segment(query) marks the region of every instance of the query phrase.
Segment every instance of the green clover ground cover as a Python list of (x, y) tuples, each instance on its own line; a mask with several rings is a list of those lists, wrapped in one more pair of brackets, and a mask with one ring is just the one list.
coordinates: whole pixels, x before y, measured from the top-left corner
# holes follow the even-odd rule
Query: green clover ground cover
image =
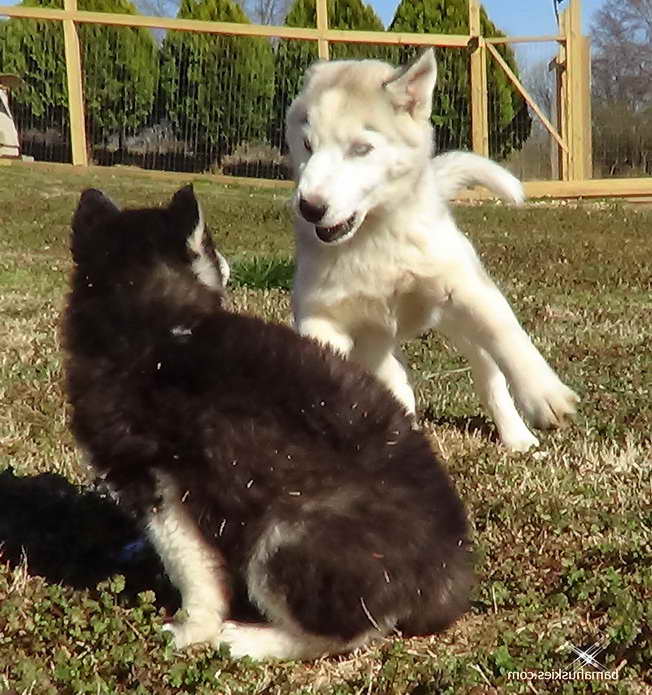
[[(457, 207), (456, 215), (542, 352), (582, 397), (582, 409), (574, 428), (543, 436), (540, 450), (524, 454), (507, 454), (492, 441), (493, 430), (480, 411), (464, 361), (433, 334), (414, 341), (406, 348), (423, 420), (467, 504), (474, 530), (478, 579), (471, 612), (443, 636), (405, 640), (393, 638), (349, 655), (308, 664), (234, 662), (226, 652), (200, 647), (177, 653), (160, 628), (179, 603), (150, 548), (128, 555), (123, 548), (138, 539), (138, 530), (97, 490), (68, 431), (57, 329), (69, 269), (68, 224), (81, 188), (97, 185), (124, 205), (163, 203), (184, 179), (161, 181), (132, 172), (73, 173), (13, 166), (0, 168), (0, 635), (0, 693), (71, 695), (81, 694), (256, 693), (391, 694), (577, 692), (646, 693), (652, 686), (652, 549), (651, 422), (652, 212), (613, 204), (533, 204), (519, 210), (491, 204)], [(288, 321), (291, 277), (291, 218), (286, 191), (252, 189), (200, 181), (195, 184), (217, 244), (233, 265), (233, 305), (276, 321)], [(510, 681), (508, 672), (565, 669), (575, 658), (568, 645), (587, 647), (604, 638), (600, 662), (619, 676), (618, 682)]]

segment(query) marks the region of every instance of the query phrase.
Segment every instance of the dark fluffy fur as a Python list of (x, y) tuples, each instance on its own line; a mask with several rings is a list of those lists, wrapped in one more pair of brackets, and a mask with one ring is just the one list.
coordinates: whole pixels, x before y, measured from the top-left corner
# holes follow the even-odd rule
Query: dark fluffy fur
[[(370, 619), (383, 625), (395, 624), (407, 633), (428, 633), (444, 629), (466, 609), (471, 576), (466, 520), (462, 504), (424, 435), (412, 429), (410, 420), (387, 390), (373, 377), (288, 328), (226, 310), (223, 291), (207, 287), (196, 279), (187, 240), (198, 222), (198, 209), (191, 187), (178, 191), (168, 208), (120, 211), (97, 191), (84, 192), (73, 221), (72, 250), (74, 261), (71, 291), (64, 319), (67, 390), (73, 413), (72, 429), (97, 469), (146, 520), (159, 504), (156, 473), (165, 472), (184, 494), (183, 505), (207, 542), (218, 546), (235, 581), (246, 581), (246, 568), (258, 538), (274, 524), (300, 530), (298, 541), (283, 545), (266, 560), (267, 583), (286, 605), (293, 619), (305, 632), (347, 641), (373, 629)], [(203, 252), (217, 264), (209, 235), (204, 235)], [(251, 596), (265, 614), (264, 600)]]

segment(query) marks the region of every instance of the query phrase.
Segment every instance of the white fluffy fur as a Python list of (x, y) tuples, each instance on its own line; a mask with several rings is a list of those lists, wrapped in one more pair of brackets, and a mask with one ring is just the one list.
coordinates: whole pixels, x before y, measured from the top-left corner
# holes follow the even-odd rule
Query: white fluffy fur
[[(224, 620), (229, 608), (230, 593), (227, 573), (223, 558), (215, 546), (209, 546), (201, 537), (198, 529), (188, 518), (183, 508), (184, 495), (168, 480), (161, 476), (159, 481), (162, 498), (161, 506), (151, 512), (147, 528), (148, 535), (163, 561), (166, 572), (172, 582), (180, 590), (182, 601), (181, 614), (172, 622), (165, 625), (164, 630), (171, 632), (176, 648), (180, 649), (196, 643), (207, 642), (217, 647), (222, 643), (228, 646), (232, 657), (237, 658), (247, 656), (255, 660), (270, 659), (291, 659), (310, 660), (326, 655), (347, 652), (389, 633), (393, 625), (376, 626), (370, 623), (370, 630), (353, 641), (346, 641), (306, 633), (295, 622), (275, 591), (268, 586), (265, 564), (281, 545), (296, 542), (300, 531), (285, 524), (273, 524), (261, 537), (252, 555), (247, 570), (247, 584), (251, 598), (267, 616), (272, 618), (272, 624), (253, 625)], [(218, 526), (216, 537), (221, 533)]]
[(220, 636), (221, 642), (229, 646), (231, 656), (235, 658), (248, 657), (254, 660), (279, 659), (312, 660), (322, 656), (348, 652), (381, 637), (380, 633), (374, 629), (353, 641), (347, 642), (313, 635), (300, 631), (294, 631), (274, 625), (257, 625), (240, 623), (233, 621), (225, 621)]
[(249, 597), (272, 622), (267, 625), (252, 625), (229, 621), (225, 622), (219, 640), (229, 645), (231, 655), (235, 657), (248, 656), (253, 659), (264, 659), (269, 658), (310, 660), (329, 654), (344, 653), (386, 635), (395, 627), (395, 623), (379, 625), (370, 621), (370, 630), (353, 641), (325, 637), (307, 633), (299, 627), (274, 587), (270, 587), (266, 569), (269, 559), (283, 546), (301, 542), (304, 532), (301, 524), (274, 523), (260, 537), (249, 561), (246, 574)]
[(468, 186), (482, 185), (511, 203), (521, 205), (525, 198), (521, 182), (508, 171), (491, 160), (470, 152), (455, 151), (445, 153), (434, 157), (431, 162), (431, 168), (436, 178), (438, 190), (442, 198), (449, 200), (455, 198), (460, 191)]
[(205, 285), (211, 288), (216, 289), (227, 285), (230, 275), (230, 268), (224, 256), (216, 251), (220, 272), (220, 276), (216, 271), (215, 267), (211, 259), (207, 257), (206, 251), (203, 244), (205, 226), (203, 212), (199, 205), (199, 220), (195, 229), (188, 239), (188, 247), (195, 256), (192, 265), (193, 270), (198, 279)]
[(159, 507), (151, 512), (147, 527), (147, 534), (162, 560), (167, 574), (172, 582), (180, 590), (182, 602), (182, 615), (164, 628), (173, 634), (176, 647), (181, 648), (194, 643), (206, 641), (218, 645), (223, 621), (228, 612), (230, 596), (228, 579), (223, 558), (215, 546), (210, 546), (203, 540), (197, 527), (188, 517), (183, 507), (185, 491), (177, 490), (169, 480), (161, 477), (160, 486), (162, 501)]
[(523, 200), (520, 183), (498, 165), (471, 153), (454, 152), (431, 159), (432, 136), (429, 118), (436, 70), (433, 52), (428, 50), (410, 69), (399, 72), (379, 61), (338, 61), (316, 64), (309, 72), (302, 92), (293, 103), (288, 116), (287, 136), (297, 180), (296, 198), (319, 203), (327, 208), (318, 226), (332, 228), (353, 219), (350, 230), (330, 244), (319, 240), (315, 226), (298, 215), (295, 226), (297, 267), (293, 297), (296, 328), (368, 367), (384, 381), (411, 414), (416, 404), (399, 352), (400, 343), (436, 326), (470, 361), (477, 392), (496, 423), (502, 442), (508, 449), (522, 451), (539, 444), (517, 411), (516, 405), (533, 425), (544, 428), (558, 427), (574, 413), (577, 395), (562, 383), (526, 335), (504, 297), (485, 272), (471, 243), (458, 229), (445, 202), (467, 183), (482, 183), (515, 202)]

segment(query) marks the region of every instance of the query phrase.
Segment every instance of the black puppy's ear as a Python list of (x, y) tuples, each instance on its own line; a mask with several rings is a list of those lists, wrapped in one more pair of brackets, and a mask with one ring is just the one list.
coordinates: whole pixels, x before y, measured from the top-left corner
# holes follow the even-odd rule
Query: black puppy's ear
[(90, 188), (86, 190), (82, 193), (72, 221), (72, 229), (75, 234), (85, 231), (93, 227), (97, 224), (120, 212), (119, 208), (106, 196), (99, 190)]
[(195, 196), (192, 184), (189, 184), (178, 190), (174, 195), (167, 209), (171, 215), (174, 222), (175, 227), (187, 237), (199, 226), (201, 219), (201, 213), (198, 201)]

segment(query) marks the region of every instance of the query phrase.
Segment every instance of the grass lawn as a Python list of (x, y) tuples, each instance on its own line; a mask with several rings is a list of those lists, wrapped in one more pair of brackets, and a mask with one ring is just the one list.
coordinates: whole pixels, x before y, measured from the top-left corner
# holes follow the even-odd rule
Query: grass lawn
[[(280, 693), (378, 694), (652, 692), (652, 212), (609, 204), (534, 204), (519, 210), (491, 204), (458, 207), (455, 214), (544, 355), (583, 398), (581, 412), (573, 428), (543, 436), (539, 451), (509, 455), (498, 446), (474, 396), (465, 362), (433, 334), (406, 346), (421, 417), (466, 502), (473, 525), (478, 579), (471, 612), (443, 636), (408, 640), (390, 639), (353, 654), (308, 664), (232, 661), (228, 654), (201, 647), (177, 653), (160, 630), (165, 616), (175, 610), (177, 600), (149, 547), (128, 553), (139, 531), (90, 485), (92, 479), (68, 431), (57, 328), (69, 271), (68, 226), (81, 188), (95, 185), (126, 206), (164, 202), (183, 180), (155, 180), (130, 171), (84, 174), (11, 166), (0, 171), (0, 693), (41, 695), (210, 693), (270, 695)], [(292, 243), (287, 191), (220, 186), (201, 179), (194, 184), (217, 244), (235, 268), (231, 293), (237, 307), (275, 321), (288, 322)], [(597, 660), (610, 671), (618, 671), (618, 681), (509, 681), (508, 671), (576, 671), (571, 645), (585, 648), (601, 640)]]

